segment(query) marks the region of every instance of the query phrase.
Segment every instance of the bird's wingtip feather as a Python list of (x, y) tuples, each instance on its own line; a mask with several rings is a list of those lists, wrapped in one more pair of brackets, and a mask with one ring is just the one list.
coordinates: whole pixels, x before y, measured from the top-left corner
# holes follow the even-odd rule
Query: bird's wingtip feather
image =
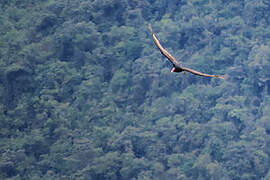
[(151, 24), (149, 22), (148, 27), (152, 34), (153, 34), (153, 32)]
[(228, 78), (228, 75), (216, 75), (216, 78), (219, 78), (225, 80)]

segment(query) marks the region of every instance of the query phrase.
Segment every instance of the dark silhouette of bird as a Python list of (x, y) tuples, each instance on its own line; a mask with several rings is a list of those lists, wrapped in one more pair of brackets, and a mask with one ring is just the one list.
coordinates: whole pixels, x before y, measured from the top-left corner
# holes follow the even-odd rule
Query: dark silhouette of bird
[(172, 67), (171, 72), (182, 72), (184, 71), (189, 72), (195, 75), (207, 77), (213, 77), (223, 79), (225, 79), (225, 76), (219, 75), (214, 75), (202, 73), (192, 69), (185, 67), (181, 66), (177, 60), (165, 49), (162, 47), (159, 41), (153, 31), (152, 28), (151, 24), (149, 24), (148, 27), (151, 32), (154, 42), (157, 47), (164, 56), (173, 64), (173, 69)]

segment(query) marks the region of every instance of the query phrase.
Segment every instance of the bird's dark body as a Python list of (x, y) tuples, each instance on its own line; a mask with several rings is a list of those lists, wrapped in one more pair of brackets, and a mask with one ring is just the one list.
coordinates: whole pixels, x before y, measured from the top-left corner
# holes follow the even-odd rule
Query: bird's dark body
[(178, 65), (174, 65), (173, 72), (183, 72), (184, 70)]

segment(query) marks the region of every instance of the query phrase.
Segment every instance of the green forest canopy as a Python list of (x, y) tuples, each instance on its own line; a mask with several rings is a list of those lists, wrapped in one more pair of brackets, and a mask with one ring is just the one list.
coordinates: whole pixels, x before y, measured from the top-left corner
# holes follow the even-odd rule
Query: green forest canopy
[[(165, 180), (170, 179), (192, 180), (196, 179), (235, 180), (270, 179), (270, 112), (270, 2), (262, 0), (169, 0), (1, 0), (0, 7), (0, 112), (0, 179), (72, 179), (115, 180), (138, 179), (142, 180), (159, 179)], [(150, 22), (163, 45), (186, 66), (203, 72), (217, 74), (227, 74), (229, 78), (225, 80), (205, 78), (183, 73), (170, 73), (170, 64), (159, 52), (154, 45), (147, 27)]]

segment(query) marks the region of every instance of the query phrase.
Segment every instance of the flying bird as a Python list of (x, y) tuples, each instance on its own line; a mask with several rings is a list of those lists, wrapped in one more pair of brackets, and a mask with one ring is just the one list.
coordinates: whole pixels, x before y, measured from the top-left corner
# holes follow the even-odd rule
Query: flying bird
[(225, 79), (225, 76), (219, 75), (214, 75), (202, 73), (192, 69), (185, 67), (181, 66), (179, 62), (165, 49), (162, 47), (159, 41), (153, 31), (152, 28), (151, 24), (149, 24), (148, 27), (151, 32), (154, 42), (157, 47), (164, 56), (172, 63), (173, 67), (171, 70), (171, 72), (182, 72), (184, 71), (189, 72), (195, 75), (207, 77), (213, 77), (223, 79)]

